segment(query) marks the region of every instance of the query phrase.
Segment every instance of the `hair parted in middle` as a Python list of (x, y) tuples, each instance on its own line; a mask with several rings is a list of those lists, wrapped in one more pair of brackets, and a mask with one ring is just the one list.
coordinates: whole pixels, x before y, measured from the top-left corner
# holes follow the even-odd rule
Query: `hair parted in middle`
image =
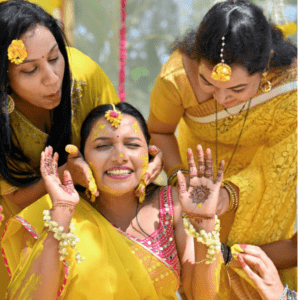
[[(293, 59), (297, 54), (297, 48), (288, 39), (284, 39), (281, 30), (269, 22), (268, 22), (261, 9), (249, 1), (245, 0), (234, 0), (217, 3), (206, 13), (197, 30), (192, 30), (182, 37), (176, 40), (172, 46), (170, 51), (180, 50), (189, 57), (198, 61), (204, 59), (213, 66), (220, 62), (220, 50), (222, 47), (222, 37), (225, 37), (226, 43), (223, 54), (223, 57), (227, 65), (240, 65), (246, 68), (250, 75), (258, 72), (262, 72), (267, 67), (268, 63), (270, 68), (290, 65)], [(271, 50), (275, 51), (269, 63)]]

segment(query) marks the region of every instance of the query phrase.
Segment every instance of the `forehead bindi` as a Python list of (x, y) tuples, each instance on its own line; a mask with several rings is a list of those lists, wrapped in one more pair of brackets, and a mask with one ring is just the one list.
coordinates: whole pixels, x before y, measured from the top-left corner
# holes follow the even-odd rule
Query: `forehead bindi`
[(21, 37), (22, 42), (23, 41), (27, 51), (28, 55), (24, 63), (32, 60), (36, 60), (44, 58), (54, 50), (59, 48), (55, 38), (48, 28), (38, 25), (38, 26), (28, 31)]

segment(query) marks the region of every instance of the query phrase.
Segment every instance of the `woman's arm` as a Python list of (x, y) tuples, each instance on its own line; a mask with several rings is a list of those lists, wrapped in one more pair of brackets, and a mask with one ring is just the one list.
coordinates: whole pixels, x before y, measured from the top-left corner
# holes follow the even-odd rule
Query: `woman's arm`
[(177, 126), (177, 124), (168, 124), (164, 123), (157, 119), (151, 111), (150, 112), (149, 118), (147, 123), (148, 127), (151, 137), (152, 143), (156, 145), (161, 150), (163, 154), (164, 168), (166, 172), (171, 168), (177, 165), (182, 163), (180, 156), (179, 149), (176, 138), (174, 134)]
[[(217, 299), (221, 288), (221, 277), (222, 272), (226, 272), (221, 252), (219, 248), (220, 244), (218, 233), (219, 229), (218, 220), (215, 220), (215, 216), (224, 168), (224, 161), (220, 163), (218, 173), (215, 179), (212, 173), (213, 167), (211, 151), (207, 148), (205, 160), (202, 148), (198, 144), (197, 151), (198, 169), (197, 169), (192, 152), (188, 150), (189, 174), (190, 180), (188, 186), (182, 173), (178, 173), (178, 197), (182, 212), (186, 213), (182, 220), (178, 215), (178, 206), (175, 210), (175, 236), (182, 269), (181, 278), (185, 294), (188, 299)], [(224, 280), (222, 285), (229, 285), (229, 281)], [(213, 237), (208, 236), (214, 231)]]

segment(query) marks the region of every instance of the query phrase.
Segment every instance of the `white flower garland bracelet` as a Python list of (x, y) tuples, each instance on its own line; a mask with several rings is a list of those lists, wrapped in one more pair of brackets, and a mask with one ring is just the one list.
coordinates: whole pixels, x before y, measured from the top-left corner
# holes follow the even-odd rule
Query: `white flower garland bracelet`
[[(76, 244), (80, 241), (78, 237), (75, 235), (74, 230), (75, 230), (74, 223), (71, 221), (68, 233), (63, 233), (64, 229), (64, 227), (62, 226), (58, 226), (58, 222), (54, 221), (51, 220), (51, 215), (50, 210), (44, 210), (43, 213), (44, 226), (50, 231), (54, 233), (54, 238), (59, 241), (59, 247), (60, 261), (66, 261), (66, 264), (69, 265), (68, 261), (65, 257), (69, 254), (66, 247), (69, 246), (73, 249), (76, 249)], [(78, 264), (86, 258), (80, 256), (80, 251), (77, 251), (77, 253), (75, 257), (75, 260)]]
[(197, 242), (199, 242), (207, 246), (208, 248), (207, 254), (206, 257), (205, 264), (209, 264), (216, 260), (216, 256), (215, 255), (217, 252), (221, 250), (220, 233), (219, 235), (220, 229), (220, 221), (217, 216), (216, 214), (215, 217), (215, 226), (214, 230), (210, 233), (206, 233), (204, 230), (200, 230), (199, 233), (196, 230), (190, 221), (187, 214), (183, 212), (182, 215), (184, 228), (187, 235), (196, 238)]

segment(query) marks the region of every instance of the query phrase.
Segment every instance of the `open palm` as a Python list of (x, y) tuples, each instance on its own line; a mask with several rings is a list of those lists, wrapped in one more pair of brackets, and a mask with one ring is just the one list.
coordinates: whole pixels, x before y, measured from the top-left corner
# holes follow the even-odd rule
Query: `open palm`
[(192, 150), (189, 148), (187, 153), (189, 168), (189, 185), (187, 185), (184, 175), (180, 172), (178, 174), (178, 183), (179, 187), (178, 191), (179, 195), (179, 199), (183, 211), (189, 214), (194, 214), (198, 216), (211, 217), (215, 215), (218, 202), (219, 194), (224, 172), (224, 161), (221, 161), (219, 167), (216, 178), (214, 180), (213, 167), (213, 162), (210, 149), (207, 148), (205, 157), (201, 146), (197, 145), (197, 154), (198, 168), (197, 170)]
[(64, 204), (70, 206), (76, 206), (79, 201), (79, 196), (77, 192), (74, 187), (71, 176), (69, 171), (64, 171), (63, 178), (63, 185), (59, 178), (57, 170), (58, 154), (56, 153), (53, 155), (53, 150), (51, 146), (47, 146), (41, 155), (41, 162), (40, 167), (42, 176), (44, 180), (46, 188), (52, 200), (53, 206), (57, 204)]

